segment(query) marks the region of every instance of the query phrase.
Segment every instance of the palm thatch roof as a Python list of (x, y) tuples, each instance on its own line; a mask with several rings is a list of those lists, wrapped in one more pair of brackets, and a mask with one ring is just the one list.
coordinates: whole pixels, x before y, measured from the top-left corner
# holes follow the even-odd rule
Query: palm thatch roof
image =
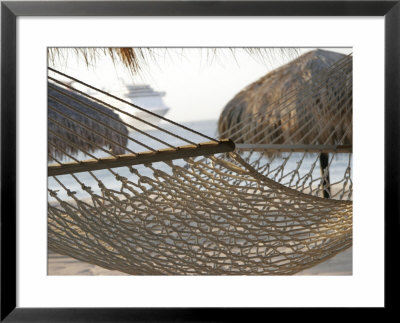
[[(48, 83), (48, 155), (57, 158), (62, 158), (66, 156), (65, 153), (73, 155), (80, 151), (92, 153), (98, 150), (100, 146), (108, 149), (114, 154), (124, 154), (127, 143), (127, 139), (128, 129), (122, 124), (118, 115), (110, 109), (85, 97), (82, 95), (61, 87), (52, 83)], [(100, 111), (89, 108), (89, 106), (94, 107)], [(110, 117), (118, 119), (119, 121), (111, 119)]]
[[(352, 144), (352, 77), (352, 58), (339, 53), (323, 50), (313, 50), (301, 56), (285, 65), (270, 72), (238, 93), (224, 108), (219, 119), (218, 130), (221, 137), (233, 139), (236, 143), (261, 144), (308, 144), (312, 142), (316, 144)], [(321, 74), (336, 64), (340, 66), (331, 74), (327, 74), (322, 83), (316, 86), (321, 80)], [(340, 63), (346, 59), (350, 60), (347, 65)]]
[(207, 61), (212, 61), (221, 56), (229, 55), (236, 57), (236, 53), (243, 52), (257, 60), (267, 62), (277, 56), (292, 57), (296, 57), (298, 53), (298, 49), (294, 48), (201, 48), (145, 48), (135, 47), (137, 48), (127, 47), (123, 48), (117, 47), (90, 48), (82, 47), (66, 48), (48, 47), (48, 61), (51, 66), (58, 62), (65, 66), (68, 60), (72, 56), (76, 58), (82, 58), (88, 67), (95, 64), (98, 59), (105, 56), (109, 57), (114, 64), (120, 63), (124, 66), (133, 74), (138, 74), (151, 64), (156, 64), (167, 57), (177, 56), (179, 60), (191, 50), (198, 50)]
[(81, 48), (77, 47), (73, 48), (66, 48), (48, 47), (48, 59), (50, 64), (54, 64), (57, 60), (66, 63), (70, 55), (83, 58), (87, 66), (93, 65), (100, 56), (109, 56), (114, 63), (120, 62), (125, 66), (133, 73), (139, 72), (145, 64), (146, 61), (150, 60), (153, 56), (153, 50), (149, 48)]

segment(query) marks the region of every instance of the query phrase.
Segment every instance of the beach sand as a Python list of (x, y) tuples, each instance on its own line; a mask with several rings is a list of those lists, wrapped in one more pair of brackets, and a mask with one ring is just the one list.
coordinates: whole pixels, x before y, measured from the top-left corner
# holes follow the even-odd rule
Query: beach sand
[(80, 276), (83, 275), (105, 275), (109, 276), (122, 275), (129, 275), (118, 271), (113, 271), (88, 263), (80, 261), (76, 259), (49, 251), (48, 254), (48, 275), (76, 275)]
[[(50, 251), (48, 255), (48, 275), (61, 275), (59, 276), (68, 275), (103, 275), (107, 276), (124, 275), (129, 275), (118, 271), (113, 271), (91, 264), (80, 261), (73, 258), (55, 253)], [(295, 275), (352, 275), (352, 247), (346, 250), (328, 260), (318, 265), (300, 272)]]

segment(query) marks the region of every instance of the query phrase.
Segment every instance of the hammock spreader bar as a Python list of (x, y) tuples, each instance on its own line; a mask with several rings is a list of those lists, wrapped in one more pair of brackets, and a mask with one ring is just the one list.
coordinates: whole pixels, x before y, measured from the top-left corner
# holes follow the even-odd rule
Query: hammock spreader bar
[(235, 150), (235, 146), (234, 142), (228, 139), (223, 139), (217, 142), (213, 142), (213, 141), (200, 143), (197, 145), (191, 145), (179, 146), (175, 148), (171, 148), (161, 149), (154, 152), (150, 151), (134, 154), (119, 155), (117, 158), (113, 157), (107, 157), (95, 159), (91, 159), (78, 162), (70, 162), (59, 165), (55, 164), (48, 166), (48, 176), (52, 176), (83, 172), (134, 165), (163, 161), (192, 157), (210, 155), (218, 153), (230, 152)]

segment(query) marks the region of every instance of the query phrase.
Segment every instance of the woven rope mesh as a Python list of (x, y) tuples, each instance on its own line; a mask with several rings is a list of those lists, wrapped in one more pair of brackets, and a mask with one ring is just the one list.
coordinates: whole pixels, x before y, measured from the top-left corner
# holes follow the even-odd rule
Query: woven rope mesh
[[(330, 191), (329, 198), (352, 200), (352, 157), (351, 150), (340, 151), (339, 146), (346, 147), (351, 147), (352, 143), (352, 56), (344, 56), (325, 70), (302, 82), (300, 86), (293, 88), (277, 100), (270, 102), (256, 91), (252, 93), (252, 88), (246, 90), (251, 94), (241, 92), (227, 105), (222, 113), (218, 124), (221, 137), (230, 138), (235, 141), (238, 150), (246, 161), (264, 175), (287, 186), (303, 192), (317, 196), (321, 196), (321, 191), (325, 189)], [(321, 155), (325, 156), (327, 160), (325, 168), (321, 170), (320, 163)], [(313, 147), (322, 148), (320, 152), (314, 151)], [(258, 87), (262, 87), (259, 80), (254, 85)], [(268, 94), (268, 87), (262, 91)], [(295, 163), (297, 167), (287, 167)], [(327, 181), (326, 187), (320, 184)], [(266, 144), (269, 149), (262, 149)], [(326, 180), (330, 176), (331, 181)]]
[[(220, 137), (233, 139), (237, 145), (235, 151), (223, 153), (91, 171), (85, 171), (49, 177), (48, 212), (48, 244), (50, 250), (110, 269), (134, 275), (282, 275), (293, 274), (322, 262), (352, 245), (352, 203), (351, 154), (334, 152), (337, 146), (351, 144), (352, 84), (351, 55), (339, 61), (318, 75), (318, 80), (311, 79), (273, 104), (273, 108), (244, 118), (221, 118)], [(59, 138), (81, 152), (73, 156), (68, 148), (57, 146), (58, 155), (49, 151), (50, 164), (78, 163), (90, 157), (96, 160), (105, 156), (118, 160), (119, 155), (109, 147), (126, 142), (125, 153), (136, 154), (142, 150), (174, 149), (181, 144), (195, 144), (210, 138), (199, 133), (183, 134), (191, 131), (173, 123), (154, 131), (126, 133), (117, 127), (114, 138), (106, 135), (96, 142), (99, 131), (85, 142), (83, 132), (75, 132), (83, 138), (71, 142), (66, 131), (60, 131)], [(92, 101), (107, 107), (120, 107), (127, 104), (112, 97), (99, 99), (92, 97)], [(115, 124), (124, 125), (118, 116), (113, 116), (112, 122), (102, 122), (114, 130)], [(337, 158), (346, 162), (341, 174), (334, 171)], [(321, 155), (328, 155), (327, 167), (320, 170)], [(65, 75), (58, 74), (58, 85), (66, 84)], [(315, 148), (299, 152), (297, 144)], [(53, 87), (57, 77), (51, 76), (48, 87)], [(68, 109), (69, 103), (65, 95), (63, 109)], [(296, 167), (289, 167), (289, 160), (295, 160)], [(65, 86), (63, 91), (76, 91), (71, 87)], [(264, 144), (280, 146), (265, 149)], [(80, 122), (70, 115), (69, 122)], [(324, 197), (324, 191), (329, 191), (329, 198)], [(70, 114), (58, 110), (66, 118)], [(88, 147), (98, 147), (96, 153)], [(228, 125), (234, 119), (240, 121)], [(61, 152), (65, 159), (59, 158)]]

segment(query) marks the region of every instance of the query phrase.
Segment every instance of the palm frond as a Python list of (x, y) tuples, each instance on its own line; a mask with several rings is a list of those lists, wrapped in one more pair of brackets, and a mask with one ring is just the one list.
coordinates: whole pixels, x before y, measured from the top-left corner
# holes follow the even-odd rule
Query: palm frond
[[(167, 57), (171, 58), (172, 51), (179, 56), (184, 56), (188, 50), (193, 50), (193, 48), (120, 48), (113, 47), (107, 48), (61, 48), (53, 47), (48, 49), (48, 59), (49, 65), (62, 64), (67, 64), (71, 56), (83, 59), (88, 67), (95, 65), (98, 59), (102, 56), (108, 56), (114, 64), (120, 63), (126, 67), (133, 75), (139, 73), (151, 63), (155, 63), (160, 59)], [(269, 63), (278, 57), (284, 57), (293, 58), (298, 55), (300, 49), (294, 48), (197, 48), (204, 56), (209, 63), (228, 53), (234, 57), (239, 53), (243, 52), (255, 59), (264, 63)], [(162, 57), (158, 54), (162, 52)]]

